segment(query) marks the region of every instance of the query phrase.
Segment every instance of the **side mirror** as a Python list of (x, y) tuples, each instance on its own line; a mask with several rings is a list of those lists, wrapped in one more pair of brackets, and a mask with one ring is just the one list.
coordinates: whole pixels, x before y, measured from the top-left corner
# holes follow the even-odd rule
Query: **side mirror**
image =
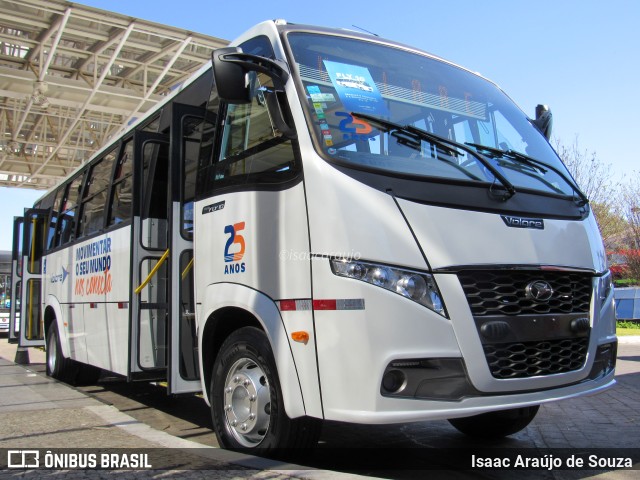
[(251, 94), (246, 70), (238, 63), (227, 61), (227, 56), (234, 54), (241, 54), (242, 50), (238, 47), (228, 47), (214, 50), (212, 53), (212, 66), (214, 78), (219, 97), (223, 100), (230, 103), (241, 104), (249, 103), (251, 100)]
[(538, 104), (535, 111), (536, 117), (532, 122), (549, 141), (551, 135), (552, 129), (553, 118), (552, 113), (547, 105)]
[(251, 93), (247, 73), (251, 71), (261, 72), (271, 77), (278, 88), (282, 88), (289, 77), (289, 73), (275, 61), (260, 56), (243, 53), (241, 47), (227, 47), (212, 51), (212, 63), (213, 73), (219, 97), (226, 102), (239, 104), (251, 102)]

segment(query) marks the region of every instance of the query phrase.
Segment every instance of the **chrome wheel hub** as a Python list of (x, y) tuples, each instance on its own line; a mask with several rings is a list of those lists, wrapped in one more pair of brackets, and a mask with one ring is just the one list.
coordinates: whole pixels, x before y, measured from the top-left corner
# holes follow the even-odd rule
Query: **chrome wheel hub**
[(244, 447), (256, 447), (264, 438), (268, 430), (270, 419), (270, 391), (266, 376), (257, 363), (250, 359), (244, 358), (234, 362), (227, 375), (224, 387), (224, 408), (227, 431)]

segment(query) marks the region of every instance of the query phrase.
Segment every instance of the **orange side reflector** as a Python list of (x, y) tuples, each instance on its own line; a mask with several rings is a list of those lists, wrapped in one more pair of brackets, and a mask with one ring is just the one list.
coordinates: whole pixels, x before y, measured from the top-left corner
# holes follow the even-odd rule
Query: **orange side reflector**
[(291, 333), (291, 337), (292, 339), (297, 342), (307, 344), (309, 340), (309, 334), (305, 331), (299, 331)]

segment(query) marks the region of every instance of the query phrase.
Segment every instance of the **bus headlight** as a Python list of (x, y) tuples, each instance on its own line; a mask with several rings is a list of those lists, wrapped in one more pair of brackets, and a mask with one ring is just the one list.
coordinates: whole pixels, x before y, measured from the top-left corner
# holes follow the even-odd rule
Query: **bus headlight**
[(386, 289), (412, 300), (447, 318), (442, 298), (435, 281), (432, 275), (420, 272), (413, 271), (372, 263), (342, 259), (331, 259), (330, 262), (333, 273), (336, 275), (363, 281)]

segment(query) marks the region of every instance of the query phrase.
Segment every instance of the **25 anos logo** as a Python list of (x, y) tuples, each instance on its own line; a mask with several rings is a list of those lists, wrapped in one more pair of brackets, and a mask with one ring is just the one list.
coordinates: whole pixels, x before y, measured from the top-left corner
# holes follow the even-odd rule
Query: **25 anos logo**
[(246, 269), (245, 262), (240, 262), (244, 255), (246, 246), (244, 237), (239, 232), (245, 229), (245, 221), (230, 225), (224, 226), (224, 233), (229, 236), (225, 245), (224, 256), (225, 264), (226, 262), (224, 273), (229, 274), (244, 273)]

